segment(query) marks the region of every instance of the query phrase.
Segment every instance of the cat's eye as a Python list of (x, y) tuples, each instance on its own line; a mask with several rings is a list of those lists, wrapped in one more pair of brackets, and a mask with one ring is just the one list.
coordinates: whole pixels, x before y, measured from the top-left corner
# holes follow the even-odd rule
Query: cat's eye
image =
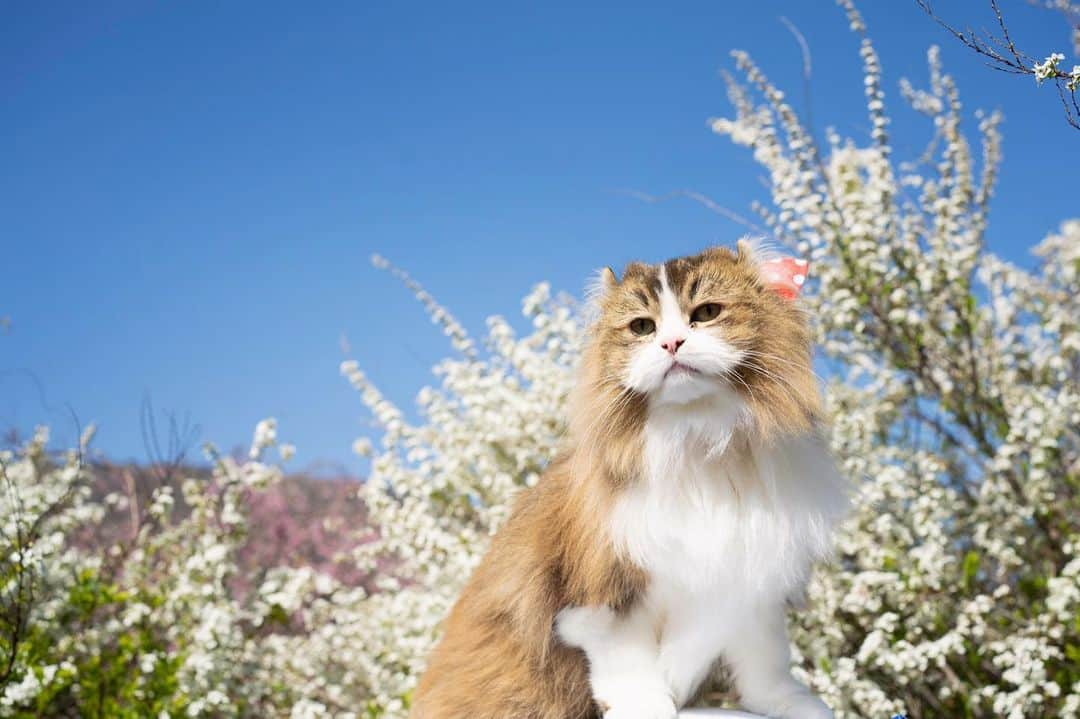
[(636, 318), (630, 322), (629, 327), (632, 333), (638, 336), (644, 336), (654, 333), (656, 328), (655, 323), (652, 319), (643, 317), (641, 318)]
[(690, 317), (691, 322), (698, 323), (708, 322), (718, 317), (722, 310), (722, 306), (718, 303), (706, 303), (694, 309)]

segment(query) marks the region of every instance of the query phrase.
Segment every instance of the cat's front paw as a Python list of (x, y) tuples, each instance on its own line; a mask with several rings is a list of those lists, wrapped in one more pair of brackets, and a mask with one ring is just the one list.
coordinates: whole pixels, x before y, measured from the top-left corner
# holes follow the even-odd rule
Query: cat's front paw
[(627, 686), (616, 696), (609, 695), (609, 700), (596, 699), (603, 713), (603, 719), (675, 719), (677, 711), (674, 701), (668, 691), (657, 688), (633, 687)]
[(758, 703), (755, 707), (748, 704), (747, 708), (767, 716), (773, 719), (833, 719), (833, 712), (822, 700), (808, 691), (800, 691), (785, 697), (781, 700), (772, 702)]

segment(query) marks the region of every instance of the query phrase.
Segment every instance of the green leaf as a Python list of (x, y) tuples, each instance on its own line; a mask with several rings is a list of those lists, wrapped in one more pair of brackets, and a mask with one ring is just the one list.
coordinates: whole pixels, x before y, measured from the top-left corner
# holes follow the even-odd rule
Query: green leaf
[(970, 589), (979, 569), (980, 561), (979, 553), (972, 550), (965, 555), (962, 566), (963, 583), (965, 590)]

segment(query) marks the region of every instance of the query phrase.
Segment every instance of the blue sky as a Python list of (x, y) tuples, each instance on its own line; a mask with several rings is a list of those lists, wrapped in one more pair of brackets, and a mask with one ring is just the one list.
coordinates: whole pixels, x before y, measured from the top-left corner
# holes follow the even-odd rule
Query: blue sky
[[(99, 425), (98, 448), (116, 459), (144, 458), (138, 418), (143, 397), (201, 424), (202, 436), (226, 448), (246, 442), (257, 419), (276, 415), (282, 437), (298, 445), (297, 468), (362, 470), (348, 450), (353, 437), (373, 431), (363, 406), (338, 373), (343, 333), (361, 364), (390, 397), (407, 407), (448, 346), (406, 291), (368, 262), (376, 250), (405, 267), (478, 335), (488, 314), (517, 315), (521, 297), (540, 279), (576, 294), (593, 268), (635, 259), (656, 260), (736, 239), (743, 229), (685, 200), (648, 205), (618, 192), (622, 187), (658, 194), (682, 188), (700, 191), (739, 213), (764, 195), (750, 153), (707, 131), (706, 118), (729, 113), (718, 69), (730, 68), (729, 49), (746, 48), (803, 109), (799, 48), (779, 19), (786, 16), (804, 32), (813, 53), (812, 107), (816, 125), (866, 137), (857, 41), (832, 1), (681, 2), (260, 3), (8, 3), (0, 23), (0, 225), (4, 265), (0, 310), (13, 324), (0, 338), (0, 429), (52, 423), (58, 446), (74, 438), (64, 405)], [(896, 83), (902, 75), (925, 85), (925, 49), (938, 42), (968, 108), (1000, 108), (1006, 113), (1004, 169), (988, 239), (993, 250), (1027, 264), (1027, 248), (1079, 207), (1080, 133), (1065, 125), (1053, 89), (986, 69), (906, 0), (861, 3), (883, 62), (899, 157), (917, 156), (930, 129), (900, 106)], [(1039, 53), (1068, 49), (1067, 29), (1059, 17), (1016, 0), (1001, 3), (1021, 45)], [(985, 2), (940, 0), (935, 7), (946, 17), (981, 28), (993, 22)]]

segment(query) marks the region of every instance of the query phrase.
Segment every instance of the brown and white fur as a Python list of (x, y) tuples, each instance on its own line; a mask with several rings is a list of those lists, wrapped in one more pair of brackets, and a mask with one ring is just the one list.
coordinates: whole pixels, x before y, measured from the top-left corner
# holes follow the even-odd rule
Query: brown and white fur
[(597, 314), (584, 355), (565, 448), (535, 487), (524, 491), (452, 611), (415, 694), (412, 717), (428, 719), (671, 719), (722, 658), (746, 709), (781, 719), (818, 719), (833, 716), (828, 708), (790, 675), (784, 604), (802, 592), (812, 563), (828, 554), (831, 530), (846, 508), (845, 490), (821, 435), (819, 402), (806, 319), (797, 305), (772, 290), (762, 273), (760, 252), (741, 241), (736, 252), (721, 247), (659, 265), (629, 264), (620, 280), (607, 268), (594, 298)]

